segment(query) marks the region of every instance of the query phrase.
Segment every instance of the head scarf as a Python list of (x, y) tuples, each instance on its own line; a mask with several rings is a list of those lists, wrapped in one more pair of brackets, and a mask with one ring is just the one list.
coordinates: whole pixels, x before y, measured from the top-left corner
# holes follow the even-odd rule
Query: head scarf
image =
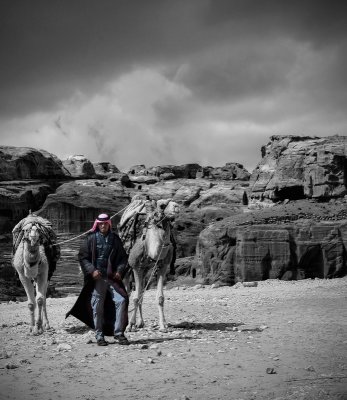
[(92, 232), (96, 232), (94, 231), (98, 230), (98, 223), (104, 222), (108, 224), (111, 230), (112, 226), (111, 220), (110, 218), (107, 214), (103, 213), (102, 212), (95, 220), (93, 226), (90, 230)]

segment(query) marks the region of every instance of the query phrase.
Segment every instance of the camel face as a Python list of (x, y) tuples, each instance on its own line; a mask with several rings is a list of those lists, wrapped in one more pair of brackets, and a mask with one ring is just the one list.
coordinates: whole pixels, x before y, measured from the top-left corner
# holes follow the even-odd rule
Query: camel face
[(172, 221), (173, 220), (179, 215), (180, 209), (179, 205), (175, 202), (174, 201), (170, 201), (164, 210), (164, 213), (166, 217)]
[(36, 246), (40, 239), (40, 235), (38, 229), (36, 225), (33, 225), (28, 233), (28, 239), (32, 247)]

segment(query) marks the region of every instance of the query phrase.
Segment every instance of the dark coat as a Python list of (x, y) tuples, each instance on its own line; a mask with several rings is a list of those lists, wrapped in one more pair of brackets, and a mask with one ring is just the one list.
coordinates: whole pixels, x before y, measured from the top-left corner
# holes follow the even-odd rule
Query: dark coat
[[(86, 238), (82, 244), (78, 255), (81, 268), (84, 275), (84, 285), (78, 298), (73, 306), (66, 315), (66, 319), (70, 315), (72, 315), (93, 329), (95, 329), (93, 318), (93, 313), (91, 305), (91, 299), (94, 288), (94, 280), (91, 275), (95, 271), (96, 259), (96, 234), (92, 231)], [(127, 265), (127, 257), (121, 241), (117, 234), (110, 232), (111, 240), (113, 240), (112, 249), (108, 259), (107, 272), (108, 281), (118, 293), (128, 300), (128, 296), (123, 282), (113, 279), (113, 274), (118, 271), (123, 278), (126, 271)], [(105, 335), (109, 336), (113, 335), (115, 318), (115, 306), (113, 301), (109, 292), (107, 291), (104, 308), (104, 326), (103, 331)]]

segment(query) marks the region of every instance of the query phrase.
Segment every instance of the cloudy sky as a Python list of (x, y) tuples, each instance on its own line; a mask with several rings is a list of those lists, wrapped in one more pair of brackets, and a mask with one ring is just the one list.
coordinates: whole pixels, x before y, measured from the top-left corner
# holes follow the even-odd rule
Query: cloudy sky
[(228, 162), (241, 162), (250, 172), (260, 160), (260, 148), (275, 134), (289, 134), (317, 136), (347, 135), (347, 2), (342, 0), (71, 0), (2, 0), (0, 4), (0, 145), (28, 146), (44, 149), (63, 159), (75, 154), (83, 154), (93, 162), (109, 161), (124, 170), (135, 164), (150, 166), (169, 164), (178, 165), (195, 162), (201, 165), (221, 166)]

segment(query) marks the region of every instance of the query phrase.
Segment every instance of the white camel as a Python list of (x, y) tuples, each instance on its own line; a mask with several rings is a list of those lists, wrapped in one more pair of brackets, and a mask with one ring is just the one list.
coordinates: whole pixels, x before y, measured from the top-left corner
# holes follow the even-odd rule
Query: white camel
[[(145, 289), (144, 281), (147, 273), (152, 267), (151, 276), (157, 275), (157, 293), (156, 297), (158, 302), (159, 316), (159, 330), (163, 332), (167, 332), (167, 325), (164, 314), (164, 294), (163, 289), (165, 276), (173, 258), (174, 252), (174, 245), (172, 237), (172, 222), (179, 212), (179, 205), (171, 200), (145, 201), (135, 197), (123, 214), (119, 226), (119, 233), (125, 248), (128, 253), (128, 263), (132, 270), (134, 275), (135, 287), (133, 298), (133, 310), (127, 330), (131, 331), (135, 328), (142, 328), (144, 324), (142, 313), (142, 302)], [(139, 319), (136, 323), (137, 315), (137, 310), (139, 313)]]
[[(31, 320), (30, 325), (30, 331), (34, 334), (41, 334), (45, 330), (50, 329), (46, 307), (46, 296), (49, 280), (55, 269), (56, 262), (60, 255), (60, 249), (57, 245), (54, 247), (55, 236), (49, 221), (30, 213), (29, 216), (19, 222), (13, 230), (13, 254), (12, 263), (18, 274), (21, 282), (25, 290), (28, 300), (28, 306)], [(37, 313), (35, 319), (35, 310), (37, 307)], [(35, 297), (35, 288), (36, 290), (36, 300)]]

